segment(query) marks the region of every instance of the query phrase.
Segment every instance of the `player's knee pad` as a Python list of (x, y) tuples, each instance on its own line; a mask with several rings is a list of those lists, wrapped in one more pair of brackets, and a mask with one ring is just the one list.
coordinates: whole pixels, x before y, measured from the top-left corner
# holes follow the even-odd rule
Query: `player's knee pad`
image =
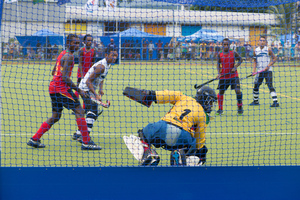
[(170, 165), (173, 166), (186, 166), (186, 152), (185, 154), (186, 149), (177, 149), (179, 150), (175, 150), (171, 152), (170, 159)]

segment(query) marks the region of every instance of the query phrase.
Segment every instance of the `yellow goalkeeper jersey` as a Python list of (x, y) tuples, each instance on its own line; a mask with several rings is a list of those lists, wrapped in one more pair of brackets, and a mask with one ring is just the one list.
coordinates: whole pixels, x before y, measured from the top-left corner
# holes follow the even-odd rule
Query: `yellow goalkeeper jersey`
[(202, 148), (205, 142), (205, 133), (207, 125), (209, 122), (209, 118), (205, 112), (202, 107), (194, 98), (187, 96), (182, 93), (178, 91), (170, 91), (167, 90), (163, 91), (156, 91), (156, 99), (158, 104), (164, 104), (169, 103), (174, 105), (166, 115), (161, 119), (167, 122), (169, 122), (182, 128), (190, 133), (192, 137), (196, 138), (196, 146), (198, 149)]

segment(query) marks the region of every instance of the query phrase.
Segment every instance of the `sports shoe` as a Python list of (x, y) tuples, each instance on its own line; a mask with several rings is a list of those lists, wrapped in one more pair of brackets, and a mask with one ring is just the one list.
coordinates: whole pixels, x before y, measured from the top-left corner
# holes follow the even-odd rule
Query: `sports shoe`
[(84, 150), (101, 150), (102, 148), (103, 147), (96, 145), (91, 139), (87, 144), (83, 143), (82, 144), (81, 149)]
[(81, 134), (77, 134), (77, 132), (75, 132), (72, 137), (73, 140), (79, 140), (77, 139), (81, 137)]
[(238, 110), (238, 115), (242, 115), (244, 111), (242, 107), (239, 107)]
[(222, 115), (223, 114), (223, 110), (221, 110), (219, 109), (216, 113), (216, 115)]
[(273, 104), (269, 107), (279, 107), (279, 103), (276, 101), (277, 102), (273, 102)]
[(258, 101), (254, 101), (250, 104), (248, 105), (253, 106), (260, 105)]
[(35, 140), (32, 138), (30, 138), (29, 142), (26, 144), (29, 146), (31, 146), (35, 148), (45, 148), (45, 145), (41, 143), (41, 140)]
[(141, 166), (157, 166), (160, 161), (160, 158), (157, 153), (154, 149), (150, 149), (150, 148), (145, 151), (144, 152), (143, 156), (141, 160)]

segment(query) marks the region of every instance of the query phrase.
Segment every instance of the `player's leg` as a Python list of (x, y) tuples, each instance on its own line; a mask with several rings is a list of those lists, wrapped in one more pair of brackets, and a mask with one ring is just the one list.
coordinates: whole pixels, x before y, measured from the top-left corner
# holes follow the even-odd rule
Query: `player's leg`
[(259, 75), (256, 75), (254, 83), (253, 96), (253, 101), (250, 105), (252, 106), (259, 105), (259, 88), (262, 83), (264, 79), (264, 72), (261, 73), (257, 74)]
[(267, 84), (270, 91), (270, 94), (272, 98), (273, 102), (273, 104), (269, 107), (279, 107), (278, 99), (277, 98), (277, 94), (274, 87), (273, 86), (273, 78), (272, 71), (268, 71), (266, 74), (265, 81), (266, 79), (266, 84)]
[(243, 113), (243, 105), (242, 98), (243, 100), (243, 95), (240, 89), (240, 84), (239, 77), (237, 77), (231, 80), (233, 81), (231, 86), (233, 90), (234, 88), (235, 90), (237, 100), (238, 112), (239, 115), (242, 115)]
[(227, 83), (227, 80), (226, 79), (222, 79), (220, 80), (219, 81), (218, 88), (216, 88), (220, 91), (219, 92), (217, 96), (218, 100), (218, 104), (219, 108), (216, 114), (218, 115), (222, 115), (223, 114), (223, 110), (224, 94), (225, 92), (229, 86)]
[[(101, 115), (103, 111), (102, 106), (101, 108), (100, 106), (101, 110), (98, 110), (99, 105), (95, 103), (91, 100), (90, 95), (92, 94), (88, 94), (89, 96), (85, 98), (83, 98), (84, 102), (86, 106), (85, 111), (86, 115), (86, 119), (89, 135), (92, 130), (94, 122), (97, 120), (98, 116), (100, 116)], [(77, 140), (82, 143), (82, 139), (80, 130), (78, 129), (73, 135), (72, 139)]]
[(65, 108), (70, 109), (75, 113), (76, 120), (78, 128), (80, 131), (82, 136), (82, 140), (83, 142), (81, 148), (83, 150), (101, 150), (102, 148), (94, 143), (90, 138), (89, 135), (86, 121), (84, 117), (84, 111), (81, 106), (79, 100), (76, 96), (71, 89), (69, 90), (63, 94), (64, 98), (63, 105)]
[(53, 124), (54, 124), (60, 120), (62, 114), (63, 106), (61, 96), (59, 93), (54, 93), (56, 94), (50, 94), (52, 105), (52, 116), (49, 118), (44, 122), (42, 124), (38, 130), (32, 138), (30, 138), (29, 143), (28, 141), (27, 145), (37, 148), (43, 148), (46, 146), (42, 144), (40, 139), (43, 135), (45, 133), (51, 128)]

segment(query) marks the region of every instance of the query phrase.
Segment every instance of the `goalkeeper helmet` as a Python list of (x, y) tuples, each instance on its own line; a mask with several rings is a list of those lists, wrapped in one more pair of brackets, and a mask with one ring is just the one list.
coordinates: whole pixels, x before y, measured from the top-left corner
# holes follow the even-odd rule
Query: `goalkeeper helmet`
[(207, 86), (204, 86), (197, 90), (196, 96), (195, 98), (198, 103), (201, 104), (201, 105), (206, 113), (210, 113), (211, 112), (214, 105), (217, 101), (217, 96), (214, 90), (211, 88)]

